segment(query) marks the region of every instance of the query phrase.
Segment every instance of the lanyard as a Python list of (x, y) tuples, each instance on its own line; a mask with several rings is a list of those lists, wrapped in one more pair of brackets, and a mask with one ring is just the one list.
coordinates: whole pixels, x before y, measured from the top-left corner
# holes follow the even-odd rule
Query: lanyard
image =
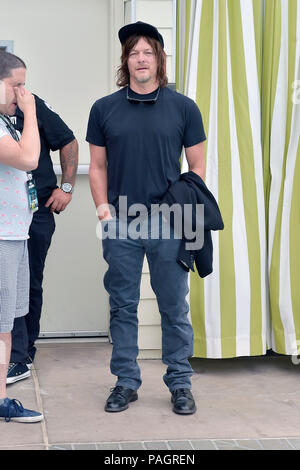
[(5, 116), (1, 114), (0, 113), (0, 117), (5, 124), (9, 131), (9, 132), (14, 139), (14, 140), (19, 141), (19, 136), (16, 130), (9, 119)]
[[(5, 124), (11, 136), (14, 140), (19, 141), (20, 139), (18, 133), (12, 124), (9, 118), (8, 117), (1, 114), (0, 113), (0, 117)], [(27, 176), (29, 180), (32, 180), (33, 178), (32, 173), (31, 171), (27, 171)]]
[[(30, 209), (34, 212), (38, 210), (38, 201), (36, 188), (32, 173), (31, 171), (27, 171), (27, 188), (29, 201)], [(1, 114), (0, 113), (0, 118), (5, 124), (11, 136), (14, 140), (19, 141), (20, 139), (18, 134), (16, 130), (9, 119), (9, 118)]]

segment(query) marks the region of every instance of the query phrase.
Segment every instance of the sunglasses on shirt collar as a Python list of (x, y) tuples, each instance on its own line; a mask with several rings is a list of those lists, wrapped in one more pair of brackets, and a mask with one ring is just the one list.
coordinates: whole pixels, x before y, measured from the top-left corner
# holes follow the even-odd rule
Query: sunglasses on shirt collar
[(142, 100), (144, 99), (139, 99), (129, 96), (129, 89), (127, 86), (127, 99), (130, 103), (134, 104), (138, 104), (141, 102), (147, 104), (154, 104), (157, 100), (159, 95), (160, 89), (159, 87), (155, 98), (148, 99)]

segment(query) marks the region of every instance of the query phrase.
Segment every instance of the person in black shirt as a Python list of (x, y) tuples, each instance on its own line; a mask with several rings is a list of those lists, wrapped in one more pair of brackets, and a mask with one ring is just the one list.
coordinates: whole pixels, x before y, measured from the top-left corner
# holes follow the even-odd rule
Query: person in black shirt
[[(104, 285), (110, 296), (110, 329), (113, 345), (111, 371), (117, 378), (116, 385), (106, 402), (105, 412), (119, 412), (128, 408), (129, 403), (138, 399), (137, 390), (141, 384), (140, 370), (137, 363), (138, 347), (138, 328), (137, 311), (143, 262), (145, 253), (148, 260), (152, 287), (156, 295), (161, 316), (162, 332), (162, 360), (168, 367), (163, 379), (170, 392), (174, 412), (180, 414), (195, 414), (196, 408), (191, 391), (191, 377), (193, 371), (187, 359), (193, 355), (193, 330), (187, 316), (189, 309), (186, 299), (188, 291), (188, 274), (176, 261), (181, 240), (173, 236), (168, 239), (146, 237), (150, 232), (144, 232), (141, 237), (124, 236), (123, 229), (134, 222), (131, 210), (136, 203), (145, 208), (144, 218), (141, 224), (144, 231), (149, 219), (156, 224), (156, 219), (151, 217), (151, 207), (159, 202), (172, 183), (180, 178), (180, 152), (185, 148), (189, 169), (204, 178), (205, 169), (204, 146), (205, 135), (200, 111), (194, 101), (168, 88), (166, 73), (166, 57), (163, 38), (155, 27), (146, 23), (138, 22), (122, 27), (118, 34), (123, 48), (117, 83), (122, 89), (95, 102), (90, 113), (86, 139), (91, 146), (90, 181), (92, 194), (103, 228), (116, 226), (120, 236), (103, 238), (103, 255), (109, 266), (104, 278)], [(127, 198), (130, 213), (124, 210), (123, 198)]]
[[(30, 296), (29, 311), (26, 316), (15, 319), (12, 335), (12, 348), (9, 368), (7, 378), (7, 385), (30, 376), (30, 369), (36, 353), (35, 342), (39, 336), (42, 305), (42, 292), (43, 272), (47, 254), (55, 228), (54, 212), (58, 213), (64, 211), (72, 199), (72, 193), (75, 182), (78, 163), (78, 144), (73, 133), (47, 102), (35, 95), (36, 109), (41, 145), (41, 151), (37, 169), (32, 172), (37, 188), (39, 207), (38, 211), (34, 213), (32, 222), (30, 226), (28, 243), (30, 274)], [(57, 187), (57, 180), (50, 155), (50, 151), (60, 150), (60, 162), (62, 170), (61, 186)], [(22, 112), (18, 107), (15, 114), (10, 120), (19, 132), (23, 131), (24, 117)]]

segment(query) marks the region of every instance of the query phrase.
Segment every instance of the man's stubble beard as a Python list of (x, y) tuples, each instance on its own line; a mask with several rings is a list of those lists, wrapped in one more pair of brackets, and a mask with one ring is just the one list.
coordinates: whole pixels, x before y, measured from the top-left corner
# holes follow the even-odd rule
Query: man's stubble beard
[(151, 80), (150, 79), (151, 77), (149, 76), (147, 77), (141, 78), (137, 78), (137, 82), (140, 83), (146, 83)]

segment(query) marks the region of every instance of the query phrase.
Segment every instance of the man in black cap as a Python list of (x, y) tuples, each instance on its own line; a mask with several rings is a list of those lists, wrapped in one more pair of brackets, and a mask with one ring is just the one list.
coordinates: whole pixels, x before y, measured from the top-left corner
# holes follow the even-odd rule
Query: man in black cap
[[(205, 135), (200, 111), (192, 100), (167, 88), (166, 57), (163, 38), (154, 26), (140, 22), (123, 26), (119, 32), (122, 49), (121, 65), (118, 70), (117, 86), (123, 87), (118, 91), (95, 102), (91, 110), (87, 133), (91, 156), (90, 171), (90, 181), (92, 194), (104, 232), (115, 226), (118, 236), (103, 238), (103, 253), (109, 267), (104, 279), (104, 285), (110, 296), (110, 330), (113, 344), (111, 371), (118, 378), (115, 386), (104, 407), (107, 412), (123, 411), (138, 398), (137, 391), (141, 384), (140, 370), (137, 362), (138, 348), (137, 344), (138, 330), (137, 310), (143, 262), (146, 253), (149, 266), (152, 287), (156, 295), (161, 316), (162, 334), (162, 360), (168, 367), (163, 379), (171, 393), (174, 412), (180, 414), (195, 414), (196, 408), (191, 391), (191, 378), (193, 371), (188, 360), (193, 354), (193, 330), (188, 318), (189, 307), (186, 301), (188, 290), (188, 273), (177, 263), (176, 258), (181, 242), (172, 232), (170, 238), (164, 238), (161, 234), (165, 222), (151, 213), (152, 207), (160, 201), (167, 190), (180, 176), (180, 156), (184, 146), (189, 168), (204, 179), (205, 169), (204, 146)], [(137, 238), (129, 230), (135, 222), (134, 209), (136, 204), (145, 209), (141, 224), (141, 236)], [(158, 237), (149, 237), (149, 222), (160, 231)], [(124, 197), (129, 209), (124, 211)]]

